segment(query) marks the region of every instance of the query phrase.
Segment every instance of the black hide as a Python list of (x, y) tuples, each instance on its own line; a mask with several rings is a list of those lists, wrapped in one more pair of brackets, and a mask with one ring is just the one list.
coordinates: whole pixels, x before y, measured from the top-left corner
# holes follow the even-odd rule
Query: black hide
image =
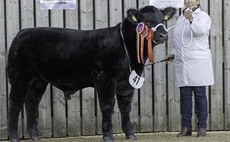
[[(115, 100), (115, 93), (117, 96), (118, 104), (121, 112), (122, 124), (122, 128), (127, 138), (136, 139), (135, 135), (133, 134), (130, 119), (131, 103), (134, 89), (129, 85), (128, 78), (130, 73), (129, 66), (140, 75), (145, 65), (137, 63), (136, 52), (136, 27), (138, 22), (144, 22), (150, 28), (164, 21), (164, 14), (153, 6), (148, 6), (139, 10), (131, 9), (127, 11), (127, 16), (122, 23), (120, 23), (113, 27), (88, 31), (60, 28), (30, 28), (21, 30), (14, 39), (10, 48), (8, 58), (7, 73), (11, 86), (9, 112), (9, 119), (8, 128), (9, 136), (12, 142), (18, 142), (17, 129), (19, 113), (25, 103), (27, 118), (27, 128), (32, 140), (39, 141), (39, 135), (36, 120), (38, 105), (46, 88), (48, 83), (58, 88), (64, 92), (65, 96), (69, 98), (71, 94), (85, 87), (95, 87), (98, 93), (99, 100), (103, 118), (102, 125), (103, 139), (106, 141), (112, 141), (112, 116)], [(168, 34), (164, 29), (160, 26), (154, 34), (155, 44), (164, 42), (168, 38), (160, 36), (160, 33)], [(175, 12), (175, 8), (168, 8), (167, 16), (172, 16)], [(136, 16), (137, 22), (131, 17)], [(124, 42), (121, 36), (122, 33), (124, 36)], [(144, 58), (147, 59), (147, 51)], [(127, 47), (128, 54), (125, 51)]]

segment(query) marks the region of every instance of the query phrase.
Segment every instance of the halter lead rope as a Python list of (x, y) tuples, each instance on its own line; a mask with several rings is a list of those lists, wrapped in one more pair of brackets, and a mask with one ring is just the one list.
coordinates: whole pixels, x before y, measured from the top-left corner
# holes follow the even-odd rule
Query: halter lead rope
[[(191, 46), (193, 38), (193, 33), (191, 29), (190, 34), (190, 40), (188, 44), (186, 45), (184, 41), (184, 37), (185, 27), (186, 23), (184, 23), (182, 31), (182, 35), (181, 39), (183, 39), (181, 41), (183, 46), (186, 47), (187, 47)], [(186, 21), (185, 17), (184, 18)], [(183, 20), (183, 19), (182, 18), (182, 20)]]
[[(189, 47), (192, 43), (193, 37), (193, 33), (191, 29), (190, 36), (191, 36), (189, 44), (186, 45), (184, 41), (184, 37), (185, 25), (187, 24), (184, 23), (182, 31), (182, 35), (181, 42), (184, 47)], [(187, 18), (183, 17), (184, 18), (175, 25), (171, 27), (166, 30), (167, 31), (171, 30), (177, 26), (182, 22), (186, 20), (186, 19)]]

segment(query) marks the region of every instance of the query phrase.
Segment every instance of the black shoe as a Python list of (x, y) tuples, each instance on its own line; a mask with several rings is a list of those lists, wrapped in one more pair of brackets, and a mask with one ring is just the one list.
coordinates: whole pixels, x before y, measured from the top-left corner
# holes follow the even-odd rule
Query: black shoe
[(177, 134), (177, 137), (187, 136), (191, 136), (192, 135), (192, 131), (191, 128), (189, 128), (183, 127), (179, 134)]
[(197, 137), (202, 137), (206, 136), (206, 129), (204, 128), (199, 128), (198, 130)]

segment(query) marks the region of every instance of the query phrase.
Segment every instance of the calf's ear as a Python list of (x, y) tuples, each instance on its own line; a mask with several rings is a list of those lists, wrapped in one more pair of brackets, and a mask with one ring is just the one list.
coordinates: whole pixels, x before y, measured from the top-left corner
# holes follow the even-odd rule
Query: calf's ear
[(139, 20), (138, 19), (140, 18), (138, 18), (140, 14), (140, 11), (136, 9), (130, 9), (128, 10), (127, 11), (127, 17), (129, 17), (129, 19), (130, 19), (134, 22), (138, 22)]
[(170, 7), (168, 7), (160, 11), (162, 12), (164, 16), (164, 20), (166, 21), (172, 18), (173, 16), (176, 12), (176, 8)]

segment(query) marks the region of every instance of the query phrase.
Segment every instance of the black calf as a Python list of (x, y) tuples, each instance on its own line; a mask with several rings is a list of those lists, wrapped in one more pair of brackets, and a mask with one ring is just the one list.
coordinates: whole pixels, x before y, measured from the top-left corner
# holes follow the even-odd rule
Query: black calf
[[(18, 118), (20, 112), (25, 102), (27, 117), (27, 124), (29, 133), (34, 141), (39, 141), (39, 134), (36, 119), (36, 111), (43, 94), (46, 89), (48, 82), (63, 91), (66, 97), (70, 97), (71, 94), (85, 87), (95, 87), (97, 90), (103, 119), (102, 124), (103, 137), (104, 141), (112, 141), (112, 113), (114, 108), (115, 98), (115, 94), (117, 95), (118, 103), (121, 112), (122, 124), (122, 128), (127, 138), (136, 139), (132, 129), (130, 118), (131, 105), (134, 88), (131, 87), (128, 81), (130, 73), (130, 67), (140, 75), (144, 66), (142, 63), (138, 63), (136, 55), (136, 27), (138, 23), (143, 22), (150, 29), (155, 26), (154, 37), (152, 42), (153, 46), (167, 40), (167, 32), (163, 26), (158, 25), (164, 21), (164, 15), (171, 17), (175, 12), (175, 8), (167, 8), (161, 11), (152, 6), (147, 6), (139, 10), (133, 9), (127, 10), (127, 16), (123, 22), (114, 27), (87, 31), (59, 28), (29, 28), (20, 31), (14, 39), (9, 51), (8, 60), (7, 72), (11, 86), (10, 98), (8, 131), (11, 142), (20, 142), (17, 134)], [(144, 54), (145, 61), (147, 58), (147, 41), (145, 41)], [(123, 35), (124, 39), (120, 36)]]

